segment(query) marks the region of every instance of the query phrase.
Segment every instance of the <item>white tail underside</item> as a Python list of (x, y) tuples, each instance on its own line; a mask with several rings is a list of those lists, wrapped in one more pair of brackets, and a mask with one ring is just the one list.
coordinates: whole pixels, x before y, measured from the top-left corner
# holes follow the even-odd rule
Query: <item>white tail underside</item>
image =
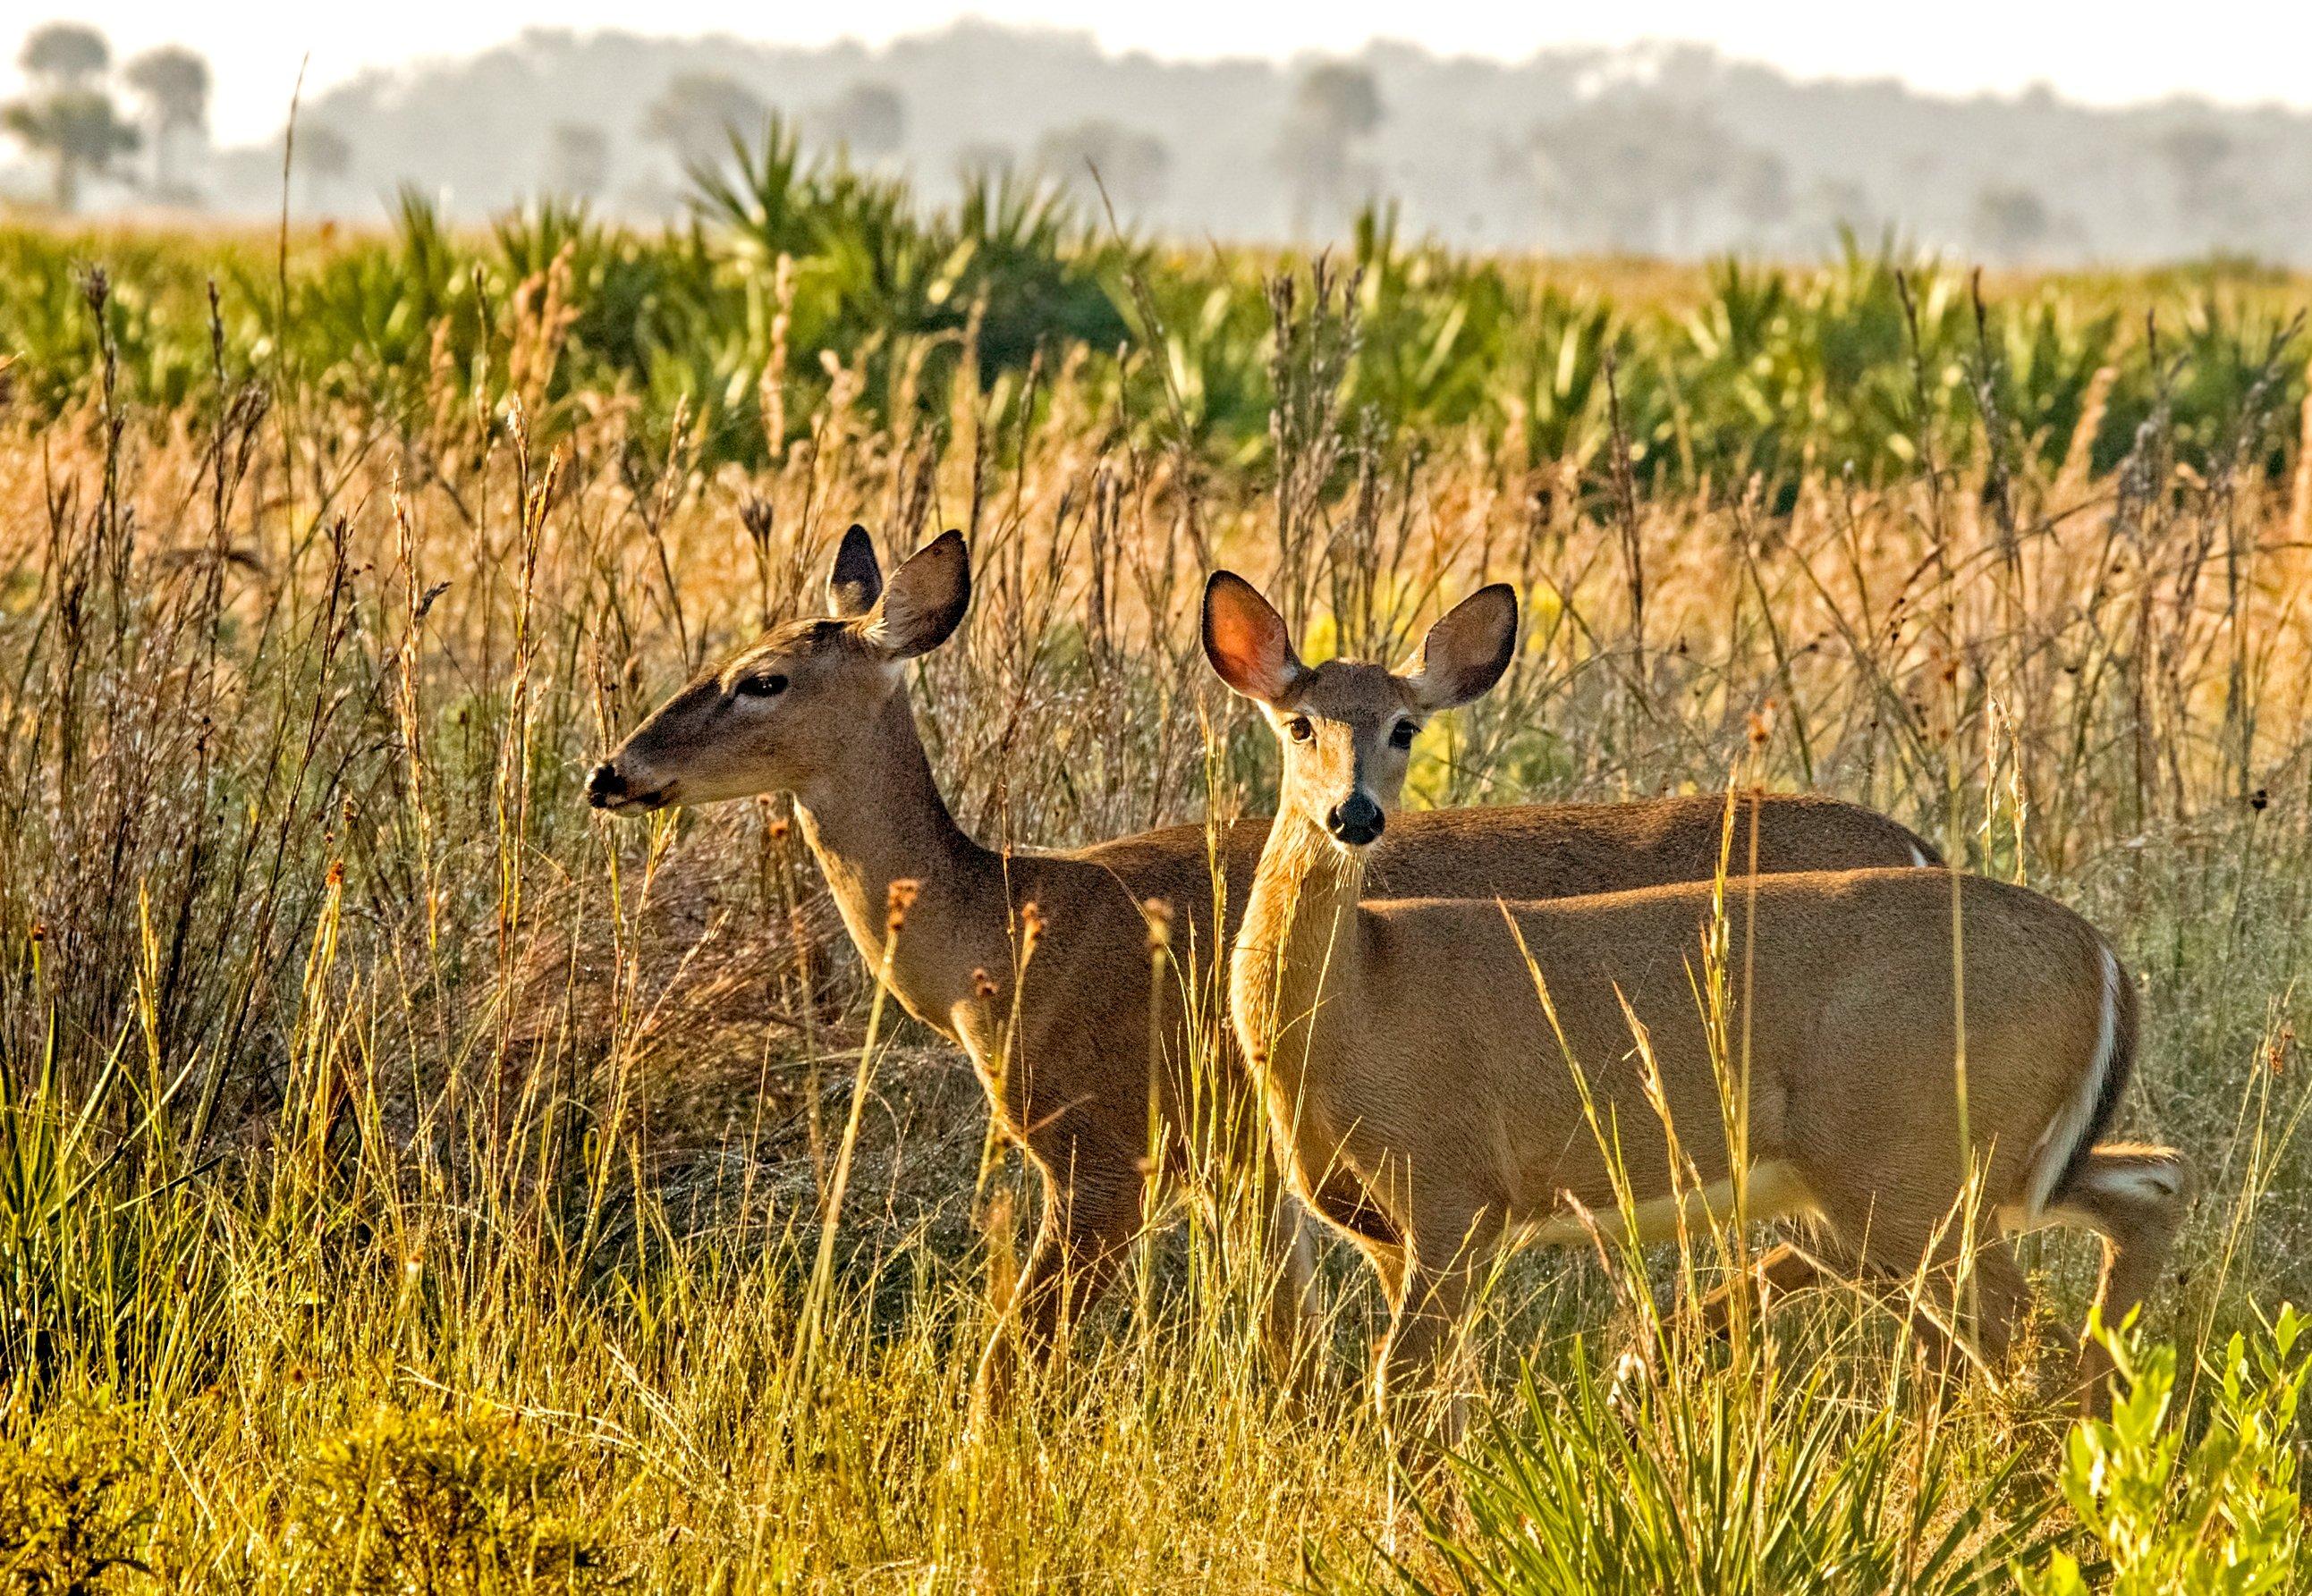
[(2106, 946), (2100, 949), (2102, 971), (2098, 1041), (2091, 1066), (2082, 1076), (2071, 1099), (2062, 1107), (2033, 1150), (2028, 1181), (2021, 1202), (2001, 1209), (2001, 1218), (2012, 1228), (2027, 1229), (2051, 1223), (2050, 1208), (2055, 1188), (2094, 1115), (2116, 1059), (2120, 986), (2124, 977), (2114, 953)]

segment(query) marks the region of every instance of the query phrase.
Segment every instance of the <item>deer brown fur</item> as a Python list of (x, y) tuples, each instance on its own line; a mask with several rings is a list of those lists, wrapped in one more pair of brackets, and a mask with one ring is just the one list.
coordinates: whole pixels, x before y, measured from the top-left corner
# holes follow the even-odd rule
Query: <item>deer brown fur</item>
[[(1026, 1149), (1044, 1184), (1042, 1222), (1018, 1288), (981, 1364), (982, 1395), (1001, 1400), (1022, 1352), (1040, 1360), (1072, 1314), (1095, 1300), (1143, 1217), (1152, 1077), (1172, 1173), (1195, 1164), (1210, 1138), (1191, 1106), (1189, 1000), (1200, 996), (1222, 1037), (1222, 1156), (1257, 1169), (1267, 1145), (1219, 1013), (1213, 856), (1228, 885), (1223, 932), (1233, 931), (1267, 827), (1249, 819), (1218, 831), (1187, 824), (1067, 850), (991, 850), (964, 833), (944, 803), (918, 736), (902, 663), (945, 641), (968, 602), (968, 563), (960, 536), (947, 533), (882, 580), (866, 534), (855, 527), (842, 543), (828, 585), (828, 615), (777, 627), (681, 689), (628, 737), (591, 778), (590, 800), (622, 813), (785, 790), (867, 967), (884, 964), (888, 888), (901, 879), (920, 886), (889, 955), (890, 990), (911, 1014), (966, 1048), (1003, 1130)], [(1397, 894), (1542, 897), (1707, 876), (1718, 867), (1727, 800), (1703, 795), (1624, 806), (1510, 807), (1407, 815), (1375, 877)], [(1812, 797), (1764, 796), (1741, 800), (1762, 869), (1914, 864), (1933, 856), (1906, 828), (1863, 808)], [(1177, 970), (1157, 990), (1144, 903), (1168, 903)], [(1277, 1234), (1279, 1261), (1295, 1264), (1294, 1289), (1277, 1292), (1271, 1332), (1281, 1341), (1300, 1302), (1306, 1259)], [(1150, 1060), (1152, 991), (1163, 1002), (1164, 1059)], [(1022, 966), (1022, 916), (1031, 904), (1041, 924), (1038, 946)]]
[[(2168, 1148), (2101, 1146), (2135, 1055), (2136, 994), (2104, 938), (2071, 911), (2021, 887), (1936, 869), (1869, 869), (1672, 885), (1541, 903), (1374, 899), (1403, 823), (1390, 816), (1421, 721), (1491, 687), (1513, 648), (1517, 605), (1506, 588), (1485, 589), (1439, 622), (1406, 672), (1346, 661), (1301, 665), (1274, 613), (1248, 584), (1222, 571), (1206, 589), (1206, 651), (1224, 681), (1263, 708), (1283, 747), (1283, 789), (1231, 957), (1230, 1011), (1293, 1190), (1362, 1246), (1382, 1277), (1393, 1319), (1376, 1375), (1377, 1400), (1425, 1384), (1480, 1271), (1503, 1243), (1583, 1240), (1592, 1222), (1659, 1240), (1704, 1207), (1808, 1222), (1843, 1259), (1948, 1292), (1964, 1249), (1975, 1301), (1967, 1330), (1987, 1360), (2001, 1356), (2027, 1287), (2001, 1244), (1975, 1248), (1964, 1199), (1975, 1181), (1982, 1233), (2057, 1224), (2097, 1232), (2106, 1246), (2100, 1305), (2114, 1322), (2155, 1282), (2186, 1191), (2182, 1159)], [(1722, 921), (1734, 1021), (1714, 1043), (1701, 999), (1706, 935)], [(1964, 972), (1966, 1119), (1960, 1116), (1955, 968)]]

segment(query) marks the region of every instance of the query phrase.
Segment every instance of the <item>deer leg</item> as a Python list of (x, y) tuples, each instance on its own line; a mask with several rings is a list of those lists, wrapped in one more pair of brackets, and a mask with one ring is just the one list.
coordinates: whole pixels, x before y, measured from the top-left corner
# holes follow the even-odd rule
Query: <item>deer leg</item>
[[(1458, 1439), (1464, 1417), (1460, 1401), (1440, 1391), (1440, 1374), (1475, 1293), (1475, 1269), (1490, 1253), (1494, 1229), (1480, 1212), (1456, 1225), (1418, 1231), (1400, 1253), (1401, 1264), (1391, 1302), (1392, 1323), (1376, 1363), (1375, 1407), (1408, 1466), (1425, 1467), (1436, 1461), (1436, 1446), (1449, 1446)], [(1427, 1443), (1431, 1414), (1415, 1411), (1442, 1398), (1443, 1408), (1434, 1416), (1433, 1445)]]
[(1360, 1238), (1362, 1249), (1377, 1274), (1382, 1298), (1392, 1316), (1404, 1295), (1409, 1262), (1406, 1250), (1401, 1246), (1379, 1241)]
[(1877, 1169), (1841, 1157), (1835, 1147), (1801, 1158), (1801, 1173), (1831, 1258), (1856, 1260), (1855, 1283), (1873, 1295), (1890, 1299), (1910, 1324), (1927, 1365), (1939, 1376), (1958, 1377), (1969, 1363), (1994, 1371), (2004, 1362), (2029, 1295), (2027, 1281), (1996, 1226), (1988, 1202), (1967, 1212), (1957, 1206), (1957, 1188), (1940, 1199), (1917, 1189), (1906, 1193)]
[(1316, 1295), (1316, 1233), (1313, 1220), (1280, 1182), (1265, 1216), (1263, 1236), (1266, 1269), (1264, 1282), (1264, 1333), (1271, 1363), (1282, 1384), (1300, 1391), (1315, 1375), (1320, 1318)]
[(1978, 1364), (1995, 1379), (2004, 1368), (2018, 1324), (2029, 1304), (2029, 1285), (2004, 1239), (1978, 1236), (1970, 1257), (1955, 1224), (1940, 1223), (1925, 1234), (1900, 1234), (1887, 1225), (1872, 1231), (1862, 1254), (1866, 1286), (1875, 1283), (1879, 1295), (1901, 1300), (1930, 1369), (1939, 1377), (1956, 1380), (1968, 1363)]
[(1136, 1230), (1140, 1216), (1137, 1189), (1113, 1190), (1082, 1182), (1064, 1183), (1047, 1172), (1044, 1209), (1038, 1234), (1011, 1304), (1000, 1318), (980, 1362), (974, 1401), (982, 1413), (1000, 1414), (1010, 1407), (1022, 1364), (1039, 1368), (1048, 1364), (1068, 1329), (1103, 1294)]
[(1995, 1238), (1984, 1242), (1969, 1262), (1967, 1277), (1961, 1284), (1962, 1322), (1978, 1356), (1994, 1376), (2003, 1375), (2012, 1350), (2017, 1330), (2027, 1315), (2030, 1298), (2029, 1283), (2006, 1241)]
[(1738, 1296), (1749, 1293), (1755, 1296), (1754, 1313), (1763, 1313), (1774, 1299), (1817, 1284), (1826, 1277), (1823, 1263), (1793, 1243), (1782, 1243), (1760, 1256), (1743, 1277), (1714, 1288), (1694, 1307), (1701, 1323), (1710, 1334), (1722, 1338), (1730, 1332)]
[[(2158, 1282), (2193, 1192), (2190, 1173), (2179, 1156), (2166, 1148), (2108, 1146), (2094, 1148), (2057, 1197), (2054, 1217), (2072, 1225), (2095, 1231), (2103, 1240), (2103, 1256), (2095, 1302), (2103, 1323), (2115, 1330)], [(2091, 1337), (2081, 1337), (2076, 1376), (2081, 1410), (2094, 1417), (2108, 1408), (2110, 1380), (2115, 1372), (2109, 1352)]]
[(1406, 1247), (1372, 1236), (1360, 1234), (1354, 1239), (1375, 1273), (1384, 1308), (1384, 1321), (1379, 1332), (1370, 1337), (1366, 1348), (1370, 1385), (1377, 1399), (1384, 1383), (1384, 1359), (1389, 1347), (1399, 1304), (1404, 1300), (1410, 1260)]
[(1459, 1434), (1458, 1404), (1447, 1399), (1442, 1412), (1426, 1411), (1441, 1397), (1439, 1374), (1472, 1292), (1471, 1270), (1463, 1263), (1440, 1270), (1424, 1269), (1416, 1260), (1406, 1269), (1389, 1329), (1377, 1359), (1374, 1396), (1376, 1410), (1408, 1465), (1430, 1462), (1432, 1450), (1427, 1440), (1432, 1427), (1436, 1443), (1449, 1446)]

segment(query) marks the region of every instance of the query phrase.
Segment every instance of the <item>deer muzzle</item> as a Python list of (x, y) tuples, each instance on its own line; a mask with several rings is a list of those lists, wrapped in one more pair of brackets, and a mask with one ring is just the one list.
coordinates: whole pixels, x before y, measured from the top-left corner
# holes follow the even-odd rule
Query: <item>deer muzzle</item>
[(596, 765), (590, 773), (585, 785), (586, 800), (593, 807), (615, 813), (636, 809), (649, 810), (660, 807), (669, 801), (669, 793), (664, 789), (645, 792), (635, 790), (614, 761), (606, 761)]
[(1327, 829), (1336, 841), (1353, 847), (1361, 847), (1371, 843), (1380, 836), (1385, 825), (1384, 813), (1378, 803), (1359, 790), (1332, 807), (1326, 815)]

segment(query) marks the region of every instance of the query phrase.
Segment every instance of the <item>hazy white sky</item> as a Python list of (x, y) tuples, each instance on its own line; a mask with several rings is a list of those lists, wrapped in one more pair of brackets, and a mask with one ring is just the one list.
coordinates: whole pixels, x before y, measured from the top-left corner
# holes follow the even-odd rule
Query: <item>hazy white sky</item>
[(64, 14), (103, 28), (123, 57), (160, 42), (184, 42), (209, 56), (216, 73), (215, 131), (227, 143), (262, 136), (283, 118), (301, 58), (311, 51), (309, 86), (327, 86), (364, 68), (425, 55), (466, 53), (538, 25), (685, 34), (721, 31), (775, 41), (819, 44), (845, 35), (871, 41), (941, 25), (968, 12), (1010, 22), (1043, 22), (1090, 31), (1106, 46), (1185, 57), (1352, 51), (1375, 37), (1406, 39), (1437, 50), (1518, 58), (1554, 44), (1620, 44), (1648, 38), (1695, 39), (1805, 75), (1897, 76), (1932, 92), (2012, 91), (2041, 79), (2072, 97), (2109, 103), (2191, 92), (2233, 103), (2271, 100), (2312, 107), (2312, 0), (2196, 0), (2186, 8), (2129, 0), (1941, 0), (1918, 8), (1853, 0), (1588, 0), (1578, 7), (1560, 0), (1331, 0), (1321, 5), (1239, 0), (1166, 0), (1138, 5), (1077, 0), (856, 0), (805, 6), (765, 0), (393, 0), (387, 4), (254, 0), (6, 0), (0, 13), (0, 89), (13, 90), (15, 42), (26, 27)]

